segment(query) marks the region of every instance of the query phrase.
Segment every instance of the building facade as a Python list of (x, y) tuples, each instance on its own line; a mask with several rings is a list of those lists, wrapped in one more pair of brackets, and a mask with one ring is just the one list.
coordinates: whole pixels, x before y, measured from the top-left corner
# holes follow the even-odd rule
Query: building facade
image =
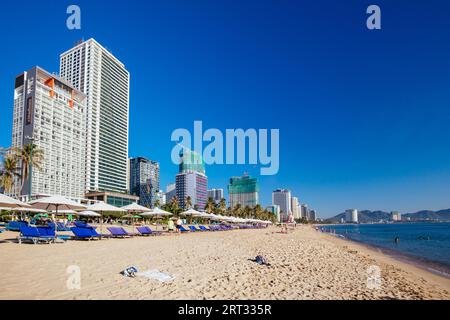
[(102, 191), (100, 192), (90, 192), (85, 195), (85, 199), (86, 199), (94, 203), (97, 202), (102, 201), (106, 203), (120, 208), (121, 207), (126, 206), (133, 203), (137, 203), (139, 201), (139, 197), (122, 193), (111, 192), (107, 191)]
[(210, 189), (212, 190), (208, 190), (208, 199), (211, 198), (213, 199), (216, 204), (220, 203), (220, 202), (224, 197), (224, 190), (222, 189)]
[(401, 221), (401, 214), (397, 211), (392, 211), (391, 214), (391, 220), (395, 222)]
[(200, 155), (193, 151), (186, 149), (182, 149), (180, 152), (180, 157), (179, 172), (176, 176), (176, 196), (177, 196), (180, 208), (187, 209), (186, 201), (189, 196), (193, 207), (197, 207), (202, 210), (204, 209), (207, 202), (208, 194), (207, 188), (208, 180), (205, 171), (203, 160)]
[(22, 188), (22, 181), (16, 179), (12, 196), (28, 200), (30, 192), (29, 187), (31, 178), (31, 193), (33, 198), (49, 195), (60, 195), (71, 198), (84, 198), (85, 158), (85, 130), (86, 96), (77, 90), (70, 84), (62, 79), (38, 67), (34, 67), (16, 77), (15, 81), (14, 98), (12, 140), (12, 148), (22, 148), (31, 143), (43, 152), (43, 159), (40, 170), (32, 167), (32, 175), (25, 180)]
[(129, 102), (129, 94), (130, 76), (124, 65), (106, 49), (93, 39), (89, 39), (76, 45), (60, 55), (60, 75), (76, 88), (87, 96), (87, 107), (85, 123), (86, 129), (85, 143), (86, 147), (85, 168), (86, 173), (85, 186), (86, 192), (93, 191), (103, 191), (126, 192), (128, 184), (128, 168), (127, 164), (128, 154)]
[(299, 210), (299, 202), (297, 197), (291, 197), (291, 206), (292, 214), (294, 218), (295, 219), (299, 219), (301, 218)]
[(244, 174), (243, 176), (239, 177), (232, 177), (228, 186), (229, 202), (231, 209), (239, 205), (242, 207), (250, 206), (248, 207), (255, 207), (259, 202), (259, 185), (257, 179)]
[(301, 218), (303, 218), (307, 220), (309, 220), (309, 209), (307, 204), (301, 204)]
[(348, 223), (358, 223), (358, 211), (355, 209), (348, 209), (350, 210), (346, 210), (345, 215), (345, 221)]
[(140, 205), (153, 208), (157, 198), (157, 194), (160, 189), (160, 167), (158, 162), (141, 157), (139, 157), (130, 159), (130, 193), (139, 197), (139, 201)]
[(201, 211), (205, 208), (207, 201), (207, 178), (205, 175), (198, 172), (186, 172), (180, 173), (176, 176), (176, 195), (178, 199), (180, 208), (187, 209), (186, 201), (188, 196), (191, 199), (192, 207), (198, 207)]
[(316, 210), (310, 210), (309, 213), (309, 220), (312, 221), (317, 221), (317, 215)]
[(289, 217), (292, 213), (291, 206), (291, 193), (289, 190), (285, 189), (278, 189), (272, 192), (272, 204), (280, 206), (280, 221), (283, 222), (287, 221)]
[(176, 184), (174, 183), (167, 185), (165, 194), (166, 198), (166, 203), (170, 203), (172, 199), (172, 198), (176, 196)]

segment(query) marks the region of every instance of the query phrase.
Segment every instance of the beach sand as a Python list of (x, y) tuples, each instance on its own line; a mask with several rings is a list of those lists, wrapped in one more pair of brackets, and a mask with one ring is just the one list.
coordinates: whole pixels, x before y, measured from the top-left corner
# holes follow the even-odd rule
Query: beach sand
[[(313, 299), (450, 299), (450, 280), (389, 257), (369, 248), (319, 232), (308, 226), (301, 226), (287, 234), (281, 234), (276, 227), (257, 230), (239, 230), (224, 232), (209, 232), (178, 235), (92, 241), (69, 241), (63, 244), (39, 245), (13, 243), (7, 240), (16, 237), (18, 233), (6, 232), (0, 235), (0, 299)], [(130, 264), (136, 266), (140, 271), (157, 270), (175, 277), (173, 281), (163, 283), (142, 277), (128, 278), (118, 273)], [(81, 271), (81, 288), (77, 290), (67, 288), (68, 275), (67, 268), (72, 265), (79, 266)], [(381, 289), (369, 289), (367, 285), (367, 268), (374, 265), (381, 269)], [(271, 266), (261, 266), (250, 260), (260, 254), (266, 256)]]

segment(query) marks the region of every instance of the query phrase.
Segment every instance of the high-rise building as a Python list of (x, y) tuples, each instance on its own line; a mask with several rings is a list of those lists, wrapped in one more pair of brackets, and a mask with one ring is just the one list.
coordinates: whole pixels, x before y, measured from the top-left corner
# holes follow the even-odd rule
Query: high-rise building
[(254, 207), (259, 203), (259, 185), (256, 178), (252, 178), (245, 173), (242, 177), (232, 177), (228, 186), (228, 190), (230, 207), (233, 208), (239, 204), (242, 207), (247, 207), (245, 206)]
[(392, 211), (391, 214), (391, 220), (395, 222), (400, 221), (401, 221), (401, 214), (397, 211)]
[(85, 130), (86, 96), (77, 90), (69, 83), (38, 67), (34, 67), (16, 77), (15, 82), (12, 139), (12, 147), (17, 148), (22, 148), (31, 143), (43, 151), (43, 159), (40, 170), (32, 167), (32, 175), (25, 180), (21, 189), (22, 181), (16, 181), (12, 195), (24, 199), (30, 194), (29, 186), (31, 177), (31, 191), (32, 197), (51, 195), (60, 195), (72, 198), (84, 198), (85, 158)]
[(216, 204), (220, 203), (220, 202), (224, 197), (224, 190), (222, 189), (210, 189), (212, 190), (208, 190), (208, 199), (211, 198), (213, 199)]
[(281, 206), (280, 207), (280, 211), (281, 221), (283, 222), (287, 221), (289, 217), (292, 213), (291, 204), (291, 193), (289, 190), (285, 189), (278, 189), (272, 192), (272, 204)]
[(86, 124), (86, 155), (85, 160), (86, 168), (85, 191), (108, 191), (127, 192), (128, 172), (127, 162), (128, 156), (129, 99), (129, 92), (130, 76), (124, 65), (106, 49), (93, 39), (89, 39), (76, 45), (60, 55), (60, 75), (80, 91), (87, 95)]
[(159, 163), (142, 157), (138, 157), (130, 159), (130, 190), (131, 194), (138, 196), (140, 198), (139, 203), (144, 206), (147, 206), (153, 208), (155, 202), (157, 198), (157, 193), (160, 189), (159, 174), (160, 172)]
[(298, 219), (302, 218), (300, 216), (299, 207), (298, 209), (299, 202), (297, 197), (292, 197), (291, 200), (291, 209), (294, 219)]
[(358, 223), (358, 211), (355, 209), (348, 209), (350, 210), (346, 210), (345, 215), (345, 221), (348, 223)]
[(309, 220), (312, 221), (317, 221), (317, 215), (316, 210), (310, 210), (309, 213)]
[(169, 183), (166, 187), (166, 193), (165, 191), (166, 199), (166, 203), (170, 203), (172, 199), (172, 198), (176, 196), (176, 184), (174, 183), (170, 184)]
[(309, 220), (309, 212), (308, 205), (306, 204), (301, 204), (301, 218), (303, 218), (307, 220)]
[(166, 198), (166, 193), (161, 190), (157, 192), (157, 198), (159, 201), (159, 206), (165, 205), (167, 203)]
[(187, 209), (186, 201), (189, 196), (193, 207), (197, 207), (200, 209), (204, 209), (207, 202), (208, 193), (207, 190), (207, 186), (208, 180), (206, 175), (202, 158), (196, 152), (186, 149), (182, 149), (180, 152), (180, 159), (179, 172), (176, 176), (176, 195), (178, 199), (180, 208)]

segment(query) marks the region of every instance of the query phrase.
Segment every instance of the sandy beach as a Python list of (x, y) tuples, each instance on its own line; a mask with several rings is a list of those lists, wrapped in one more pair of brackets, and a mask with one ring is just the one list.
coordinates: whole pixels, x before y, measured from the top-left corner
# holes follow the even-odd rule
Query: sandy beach
[[(450, 299), (450, 280), (394, 259), (372, 249), (316, 231), (311, 226), (302, 226), (287, 234), (281, 234), (276, 227), (257, 230), (239, 230), (223, 232), (211, 232), (177, 235), (94, 241), (69, 241), (62, 244), (40, 245), (24, 244), (20, 245), (11, 241), (18, 233), (6, 232), (0, 235), (0, 299)], [(172, 281), (164, 283), (143, 277), (127, 278), (118, 273), (130, 264), (136, 266), (140, 271), (157, 270), (175, 277)], [(367, 268), (371, 266), (378, 266), (381, 270), (381, 288), (371, 290), (367, 285)], [(81, 289), (67, 289), (68, 275), (67, 268), (74, 265), (81, 268)], [(271, 266), (261, 266), (250, 260), (259, 254), (266, 256)]]

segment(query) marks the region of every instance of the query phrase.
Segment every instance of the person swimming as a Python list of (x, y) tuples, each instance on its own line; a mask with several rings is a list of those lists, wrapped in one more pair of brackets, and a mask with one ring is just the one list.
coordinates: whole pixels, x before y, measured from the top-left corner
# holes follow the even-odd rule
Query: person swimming
[(397, 245), (399, 243), (400, 239), (398, 236), (396, 237), (395, 237), (394, 241)]

